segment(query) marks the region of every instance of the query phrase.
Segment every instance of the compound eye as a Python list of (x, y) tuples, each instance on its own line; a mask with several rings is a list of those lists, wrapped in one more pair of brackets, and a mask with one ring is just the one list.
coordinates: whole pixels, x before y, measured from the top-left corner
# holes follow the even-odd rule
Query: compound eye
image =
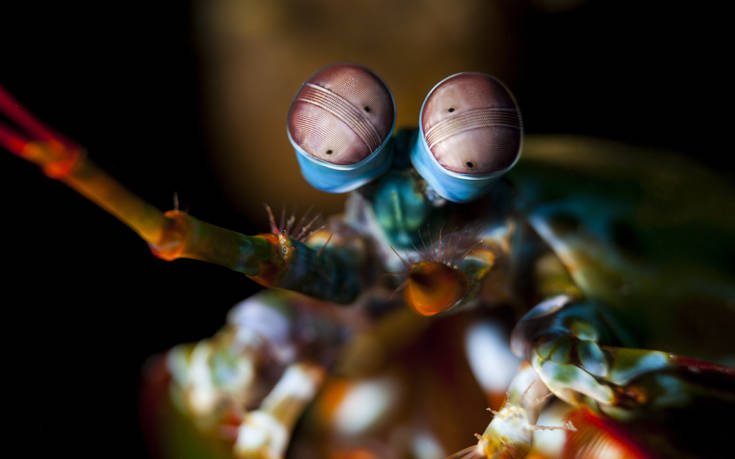
[(320, 70), (303, 85), (292, 104), (288, 119), (288, 127), (292, 140), (307, 153), (315, 158), (337, 165), (350, 165), (358, 163), (379, 149), (390, 132), (395, 118), (393, 101), (390, 91), (380, 78), (366, 68), (352, 64), (336, 64)]
[(446, 79), (437, 85), (426, 98), (421, 115), (422, 132), (429, 150), (443, 168), (456, 173), (476, 175), (500, 174), (509, 169), (514, 164), (520, 153), (522, 127), (519, 110), (510, 92), (500, 81), (486, 74), (474, 73), (460, 73)]

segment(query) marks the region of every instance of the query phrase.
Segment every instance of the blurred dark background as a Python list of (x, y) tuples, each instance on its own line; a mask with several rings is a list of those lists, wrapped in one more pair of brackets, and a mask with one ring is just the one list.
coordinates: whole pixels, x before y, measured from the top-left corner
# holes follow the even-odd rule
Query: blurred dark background
[[(497, 73), (517, 95), (528, 133), (567, 133), (603, 137), (658, 149), (670, 149), (732, 176), (732, 71), (727, 69), (733, 51), (723, 12), (705, 4), (619, 1), (456, 2), (387, 3), (385, 11), (361, 1), (355, 8), (371, 9), (370, 17), (333, 9), (328, 1), (294, 2), (289, 7), (222, 0), (209, 2), (39, 3), (0, 6), (0, 83), (42, 120), (88, 148), (91, 158), (136, 193), (165, 210), (177, 191), (182, 207), (203, 220), (247, 233), (266, 230), (262, 201), (276, 205), (316, 200), (327, 214), (339, 209), (342, 197), (323, 197), (303, 183), (285, 137), (284, 117), (299, 83), (320, 67), (333, 61), (351, 60), (370, 65), (393, 86), (399, 106), (399, 124), (415, 124), (421, 98), (442, 76), (467, 69)], [(155, 259), (133, 232), (67, 188), (44, 177), (37, 168), (7, 154), (0, 154), (5, 269), (3, 302), (6, 353), (6, 395), (15, 407), (10, 421), (21, 434), (24, 447), (35, 456), (71, 451), (81, 457), (116, 454), (145, 458), (146, 451), (138, 420), (138, 384), (147, 358), (174, 345), (210, 336), (221, 326), (228, 308), (258, 289), (251, 281), (223, 269), (188, 261), (169, 263)]]

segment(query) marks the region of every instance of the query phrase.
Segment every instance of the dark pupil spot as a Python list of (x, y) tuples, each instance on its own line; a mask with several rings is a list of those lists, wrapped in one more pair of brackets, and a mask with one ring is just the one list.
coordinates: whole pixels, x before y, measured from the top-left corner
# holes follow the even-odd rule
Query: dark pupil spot
[(473, 168), (474, 166), (474, 165), (471, 161), (467, 161), (466, 164), (467, 167), (469, 168)]
[(330, 149), (326, 151), (327, 156), (328, 155), (331, 155), (333, 152), (334, 151)]
[(448, 109), (448, 112), (453, 113), (451, 112), (455, 111), (455, 108), (452, 107)]
[(372, 109), (368, 106), (365, 106), (364, 109), (366, 112), (370, 112), (371, 110)]

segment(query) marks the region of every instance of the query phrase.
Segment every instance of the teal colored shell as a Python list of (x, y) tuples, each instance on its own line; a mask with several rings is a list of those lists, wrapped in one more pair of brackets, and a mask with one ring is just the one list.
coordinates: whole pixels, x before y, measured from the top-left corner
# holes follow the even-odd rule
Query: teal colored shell
[(732, 354), (735, 343), (735, 191), (732, 184), (709, 170), (671, 153), (649, 151), (589, 138), (554, 136), (531, 136), (526, 142), (522, 159), (509, 175), (517, 190), (517, 207), (535, 230), (555, 251), (585, 296), (611, 307), (633, 340), (632, 346), (668, 351), (731, 366), (735, 365)]

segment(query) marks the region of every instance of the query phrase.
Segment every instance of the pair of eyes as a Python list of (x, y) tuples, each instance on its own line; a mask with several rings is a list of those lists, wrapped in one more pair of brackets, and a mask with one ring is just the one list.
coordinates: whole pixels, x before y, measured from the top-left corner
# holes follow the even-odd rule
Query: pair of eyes
[[(459, 73), (442, 80), (428, 94), (421, 109), (419, 135), (417, 139), (439, 165), (439, 169), (448, 173), (483, 176), (508, 169), (516, 160), (520, 149), (521, 125), (517, 105), (507, 88), (498, 80), (488, 75), (477, 73)], [(308, 155), (336, 168), (356, 166), (380, 153), (392, 131), (395, 120), (395, 104), (390, 90), (382, 79), (366, 68), (352, 64), (335, 64), (319, 71), (304, 84), (296, 96), (289, 112), (288, 129), (292, 142)]]

